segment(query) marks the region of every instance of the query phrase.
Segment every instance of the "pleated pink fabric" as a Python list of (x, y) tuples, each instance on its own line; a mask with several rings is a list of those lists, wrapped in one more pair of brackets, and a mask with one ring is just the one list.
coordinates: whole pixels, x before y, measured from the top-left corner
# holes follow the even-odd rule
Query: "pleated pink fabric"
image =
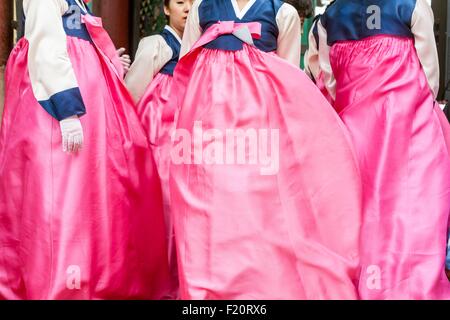
[[(231, 22), (221, 22), (209, 28), (189, 54), (180, 60), (174, 75), (174, 92), (177, 96), (180, 112), (173, 145), (170, 178), (171, 199), (177, 246), (182, 299), (357, 299), (358, 258), (361, 209), (361, 187), (357, 162), (344, 125), (320, 92), (301, 70), (271, 53), (265, 53), (245, 43), (243, 50), (234, 52), (202, 48), (203, 45), (224, 34), (229, 34), (243, 27), (248, 27), (254, 37), (258, 37), (258, 24), (235, 24)], [(231, 141), (243, 140), (234, 144), (225, 142), (227, 134)]]
[[(81, 118), (85, 138), (83, 151), (76, 155), (63, 154), (59, 123), (39, 105), (33, 94), (28, 74), (28, 64), (37, 62), (28, 60), (28, 42), (23, 38), (12, 51), (6, 70), (6, 102), (0, 138), (0, 299), (164, 299), (171, 290), (166, 255), (167, 251), (160, 184), (153, 157), (144, 132), (135, 111), (132, 100), (111, 59), (111, 41), (104, 30), (97, 25), (88, 28), (95, 43), (68, 36), (68, 51), (88, 113)], [(88, 25), (92, 20), (86, 19)]]
[(434, 98), (416, 53), (413, 40), (405, 38), (386, 36), (378, 36), (359, 41), (340, 42), (333, 45), (330, 58), (337, 83), (337, 90), (335, 107), (350, 131), (358, 156), (362, 175), (364, 198), (364, 214), (361, 257), (362, 269), (359, 291), (362, 299), (450, 299), (450, 284), (444, 271), (450, 202), (450, 127)]
[(175, 299), (179, 297), (178, 288), (178, 275), (176, 249), (173, 221), (170, 202), (169, 177), (169, 171), (171, 159), (172, 135), (175, 128), (175, 109), (172, 92), (173, 77), (170, 75), (158, 73), (149, 85), (140, 101), (137, 105), (137, 113), (145, 131), (156, 162), (156, 167), (160, 178), (163, 197), (163, 203), (168, 249), (167, 253), (173, 291), (170, 296)]

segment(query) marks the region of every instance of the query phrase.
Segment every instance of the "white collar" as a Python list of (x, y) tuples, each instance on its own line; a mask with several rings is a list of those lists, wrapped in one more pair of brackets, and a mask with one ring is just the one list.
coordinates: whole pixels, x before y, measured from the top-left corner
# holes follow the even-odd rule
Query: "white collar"
[(239, 6), (236, 0), (231, 0), (235, 13), (235, 14), (238, 19), (242, 19), (245, 15), (255, 3), (258, 0), (250, 0), (241, 11), (239, 8)]
[(177, 33), (173, 28), (168, 25), (167, 25), (163, 28), (169, 31), (176, 38), (181, 45), (182, 41), (178, 34)]
[(84, 13), (88, 13), (87, 8), (83, 0), (75, 0), (76, 3)]

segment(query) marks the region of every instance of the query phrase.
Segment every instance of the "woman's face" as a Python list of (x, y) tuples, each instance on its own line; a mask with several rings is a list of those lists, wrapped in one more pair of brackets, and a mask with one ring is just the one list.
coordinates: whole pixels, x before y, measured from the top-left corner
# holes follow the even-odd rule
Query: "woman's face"
[(193, 0), (170, 0), (169, 5), (164, 7), (164, 11), (166, 16), (168, 16), (170, 20), (169, 25), (177, 31), (182, 34), (184, 31), (188, 14), (191, 8)]

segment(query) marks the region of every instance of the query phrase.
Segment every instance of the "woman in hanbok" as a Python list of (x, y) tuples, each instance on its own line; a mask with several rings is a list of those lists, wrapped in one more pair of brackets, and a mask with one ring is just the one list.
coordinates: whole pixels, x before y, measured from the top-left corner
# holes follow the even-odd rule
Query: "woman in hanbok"
[(344, 126), (335, 112), (311, 81), (300, 69), (300, 19), (294, 7), (277, 0), (205, 0), (195, 1), (188, 18), (181, 50), (182, 58), (175, 69), (173, 90), (180, 113), (173, 137), (170, 174), (171, 201), (177, 246), (181, 299), (357, 299), (354, 282), (358, 277), (358, 251), (361, 207), (360, 178), (355, 156)]
[[(168, 249), (169, 266), (175, 290), (177, 288), (178, 278), (176, 252), (172, 218), (170, 208), (169, 173), (171, 140), (171, 136), (175, 123), (175, 108), (173, 104), (172, 91), (173, 72), (179, 59), (181, 44), (181, 38), (183, 34), (188, 14), (192, 4), (192, 0), (164, 0), (164, 10), (168, 20), (168, 24), (160, 34), (143, 38), (139, 45), (136, 57), (125, 80), (127, 85), (137, 104), (137, 112), (146, 133), (155, 158), (157, 168), (160, 178), (162, 187)], [(178, 296), (177, 289), (173, 294), (174, 299)]]
[(169, 290), (169, 273), (167, 264), (164, 220), (160, 184), (145, 133), (135, 112), (132, 99), (123, 82), (123, 67), (113, 44), (101, 24), (101, 20), (91, 15), (83, 2), (76, 0), (24, 0), (25, 34), (11, 53), (6, 70), (6, 102), (0, 137), (0, 299), (162, 299), (167, 297)]
[(334, 107), (349, 129), (359, 160), (363, 183), (364, 207), (361, 252), (362, 269), (359, 285), (359, 292), (362, 299), (450, 299), (450, 285), (445, 275), (445, 262), (450, 202), (450, 128), (435, 98), (438, 92), (439, 80), (438, 58), (433, 30), (433, 12), (426, 0), (375, 0), (362, 2), (346, 0), (337, 0), (328, 8), (318, 24), (320, 68), (324, 74), (325, 84), (330, 94), (335, 99)]

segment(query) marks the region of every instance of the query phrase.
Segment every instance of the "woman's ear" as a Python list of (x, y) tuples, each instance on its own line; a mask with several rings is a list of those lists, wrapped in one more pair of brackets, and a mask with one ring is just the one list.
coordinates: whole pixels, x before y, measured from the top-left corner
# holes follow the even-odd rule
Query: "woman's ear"
[(170, 11), (168, 7), (169, 6), (164, 6), (164, 13), (166, 16), (170, 16)]

